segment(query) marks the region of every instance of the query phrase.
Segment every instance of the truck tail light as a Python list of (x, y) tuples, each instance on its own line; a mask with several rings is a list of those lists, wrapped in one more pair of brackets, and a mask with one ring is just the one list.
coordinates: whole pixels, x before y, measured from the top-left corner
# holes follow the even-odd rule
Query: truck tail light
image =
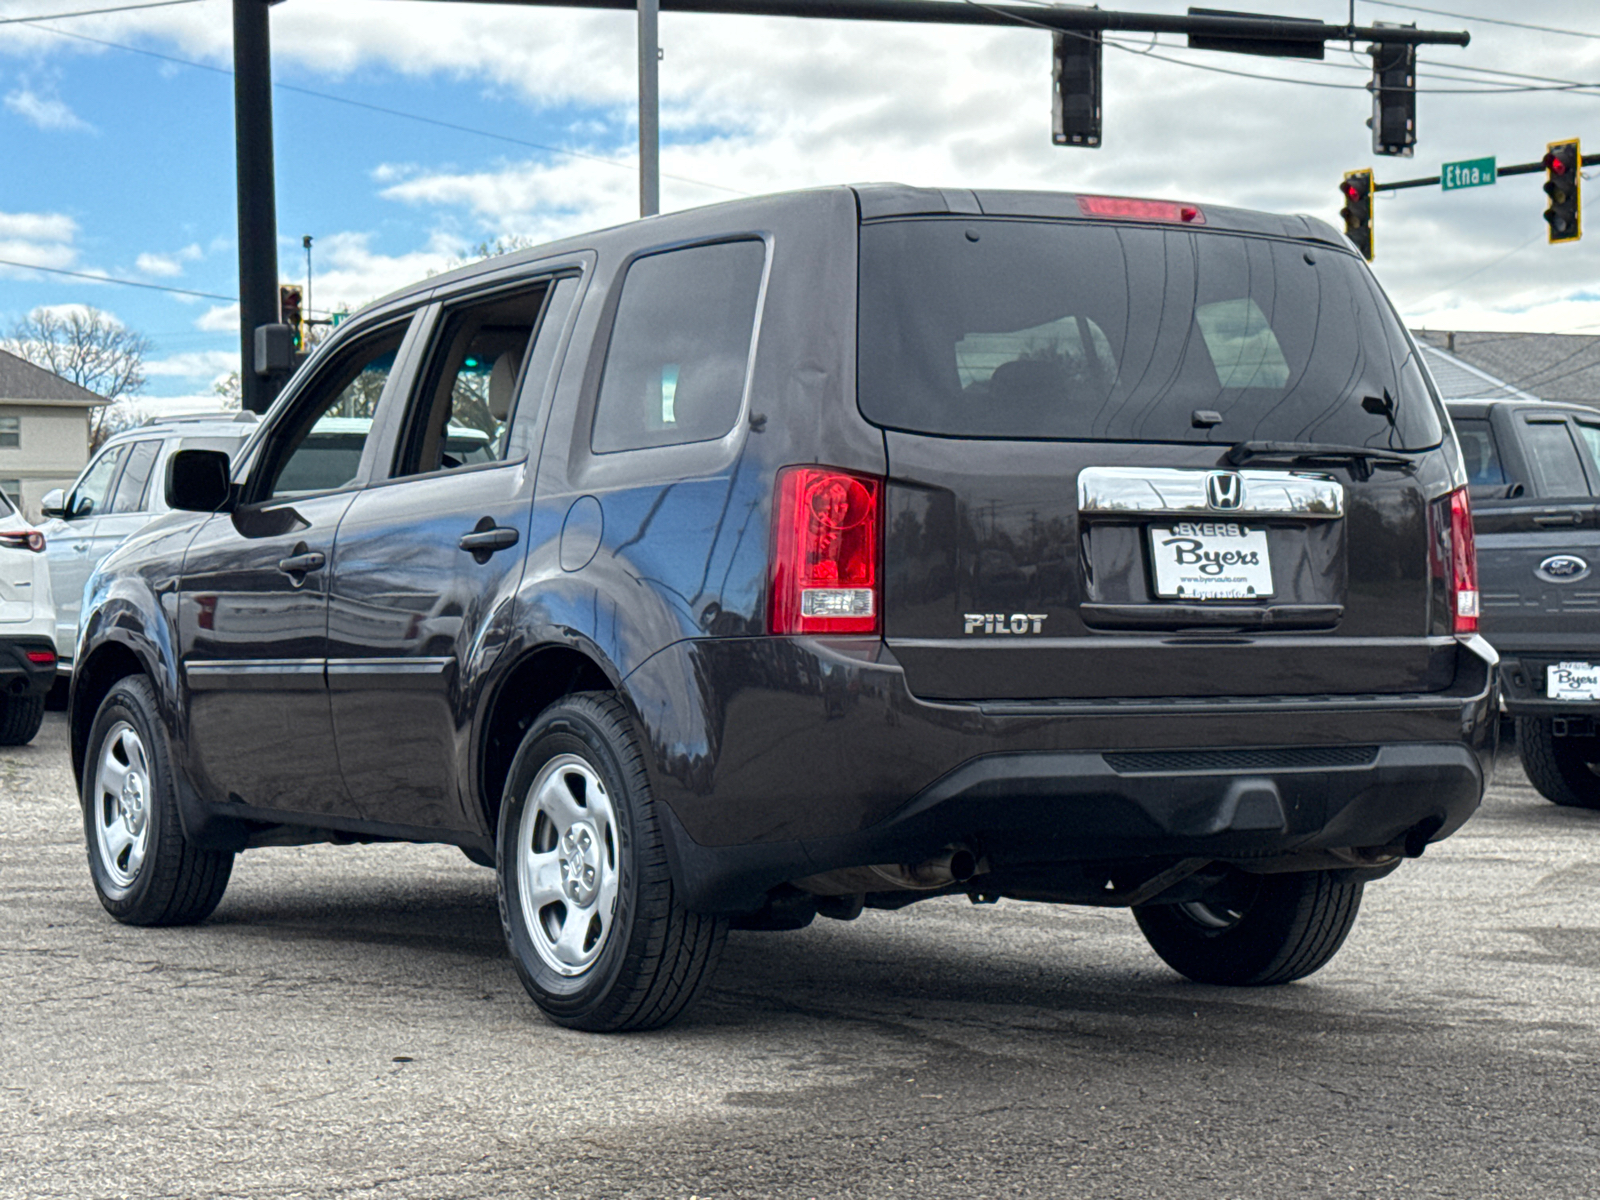
[(882, 481), (877, 478), (823, 467), (795, 466), (782, 469), (777, 476), (770, 583), (769, 626), (773, 634), (873, 634), (881, 632), (881, 571)]
[(1434, 549), (1430, 557), (1433, 576), (1446, 585), (1452, 632), (1459, 637), (1478, 633), (1480, 606), (1475, 542), (1468, 491), (1463, 486), (1437, 501), (1432, 506), (1433, 542)]
[(46, 543), (44, 534), (36, 530), (0, 532), (0, 545), (20, 549), (25, 549), (37, 553), (44, 551)]

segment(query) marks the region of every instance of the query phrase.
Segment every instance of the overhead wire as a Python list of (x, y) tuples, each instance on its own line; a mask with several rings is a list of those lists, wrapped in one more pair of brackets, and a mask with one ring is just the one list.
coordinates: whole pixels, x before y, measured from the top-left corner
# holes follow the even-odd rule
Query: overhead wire
[(201, 2), (201, 0), (146, 0), (146, 2), (60, 13), (45, 14), (23, 17), (0, 17), (0, 25), (17, 24), (26, 24), (37, 21), (66, 19), (110, 14), (175, 6)]
[(112, 276), (75, 271), (4, 259), (0, 259), (1, 266), (73, 277), (103, 283), (108, 283), (228, 302), (238, 302), (238, 296), (230, 296), (133, 280)]
[(1478, 16), (1452, 11), (1397, 2), (1397, 0), (1363, 0), (1368, 4), (1459, 19), (1553, 34), (1600, 40), (1600, 33), (1553, 27), (1483, 16)]

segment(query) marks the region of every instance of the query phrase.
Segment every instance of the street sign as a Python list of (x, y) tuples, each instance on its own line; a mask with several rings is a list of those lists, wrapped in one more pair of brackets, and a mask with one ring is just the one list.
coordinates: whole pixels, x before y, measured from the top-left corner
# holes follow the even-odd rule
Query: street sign
[(1446, 191), (1470, 187), (1492, 185), (1497, 181), (1496, 159), (1491, 157), (1443, 164), (1440, 175), (1441, 189)]

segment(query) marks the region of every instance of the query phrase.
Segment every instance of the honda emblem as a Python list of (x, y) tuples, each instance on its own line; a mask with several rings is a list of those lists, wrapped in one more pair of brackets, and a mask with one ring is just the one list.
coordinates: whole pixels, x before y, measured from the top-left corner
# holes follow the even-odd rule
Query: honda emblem
[(1207, 477), (1207, 498), (1211, 508), (1221, 510), (1235, 510), (1241, 507), (1243, 499), (1243, 484), (1241, 476), (1234, 472), (1215, 472)]

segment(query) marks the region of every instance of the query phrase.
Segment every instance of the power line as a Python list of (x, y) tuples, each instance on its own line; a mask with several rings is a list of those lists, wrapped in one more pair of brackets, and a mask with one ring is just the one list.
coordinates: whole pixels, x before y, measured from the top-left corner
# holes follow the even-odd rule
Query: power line
[(1568, 36), (1600, 40), (1600, 33), (1545, 26), (1489, 17), (1479, 16), (1397, 2), (1393, 0), (1364, 0), (1368, 4), (1465, 20)]
[(0, 18), (0, 25), (26, 23), (37, 21), (64, 19), (167, 7), (200, 2), (200, 0), (148, 0), (148, 2), (128, 4), (120, 6), (25, 17), (12, 17)]
[(4, 266), (72, 277), (100, 282), (216, 300), (232, 303), (237, 302), (238, 297), (211, 293), (113, 277), (0, 259), (0, 266)]
[[(274, 88), (434, 126), (487, 138), (541, 151), (611, 166), (632, 172), (637, 169), (634, 164), (583, 152), (556, 147), (485, 130), (285, 83), (274, 82)], [(49, 34), (87, 42), (229, 77), (234, 76), (231, 70), (162, 53), (69, 31), (39, 26), (31, 26)], [(742, 196), (752, 194), (741, 190), (663, 171), (662, 177), (692, 185)], [(197, 0), (166, 0), (173, 3), (189, 3)]]

